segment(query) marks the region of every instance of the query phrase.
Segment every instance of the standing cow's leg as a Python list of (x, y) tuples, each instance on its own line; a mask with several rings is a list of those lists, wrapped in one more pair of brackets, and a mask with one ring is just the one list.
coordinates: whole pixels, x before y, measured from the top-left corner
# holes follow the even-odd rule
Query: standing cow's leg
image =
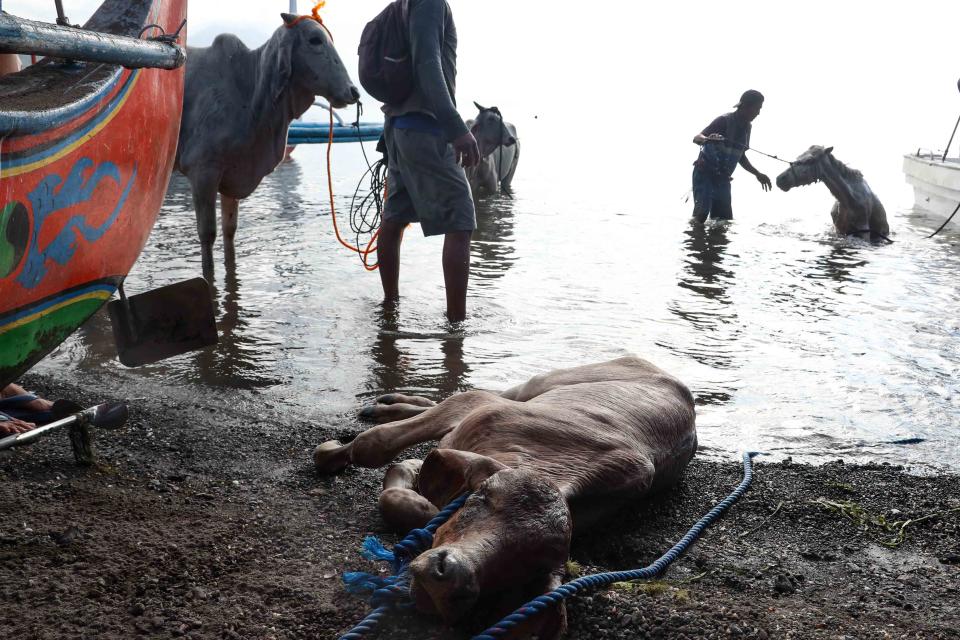
[(221, 224), (223, 235), (224, 243), (232, 248), (238, 224), (238, 212), (239, 200), (225, 195), (221, 194), (220, 198), (221, 206)]
[(376, 468), (386, 464), (406, 448), (419, 443), (439, 439), (456, 427), (465, 416), (478, 407), (501, 401), (497, 395), (481, 391), (472, 391), (454, 395), (435, 406), (414, 417), (373, 427), (361, 433), (352, 441), (344, 446), (336, 439), (319, 445), (314, 452), (314, 461), (320, 473), (336, 473), (351, 463), (368, 468)]
[(422, 462), (421, 460), (407, 460), (391, 466), (386, 472), (383, 483), (383, 490), (379, 498), (379, 509), (386, 523), (396, 532), (404, 534), (415, 528), (424, 527), (439, 510), (425, 498), (416, 491), (417, 480)]
[(517, 168), (520, 152), (520, 144), (519, 141), (514, 144), (514, 155), (509, 170), (500, 182), (500, 186), (503, 193), (512, 196), (512, 190), (511, 185)]
[(214, 175), (206, 174), (198, 176), (190, 176), (191, 186), (196, 217), (198, 235), (201, 243), (202, 261), (204, 276), (212, 282), (213, 270), (213, 245), (216, 238), (216, 205), (218, 182)]

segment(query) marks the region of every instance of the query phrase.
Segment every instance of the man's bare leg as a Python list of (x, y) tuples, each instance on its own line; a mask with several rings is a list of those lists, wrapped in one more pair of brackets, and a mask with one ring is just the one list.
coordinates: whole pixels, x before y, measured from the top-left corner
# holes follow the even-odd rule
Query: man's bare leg
[(457, 231), (445, 234), (443, 253), (443, 268), (447, 306), (447, 317), (451, 322), (464, 320), (466, 316), (466, 297), (469, 273), (470, 259), (470, 247), (472, 231)]
[(384, 295), (384, 302), (390, 304), (395, 303), (399, 298), (399, 284), (400, 250), (405, 223), (392, 220), (384, 220), (381, 224), (377, 242), (377, 256), (380, 277)]

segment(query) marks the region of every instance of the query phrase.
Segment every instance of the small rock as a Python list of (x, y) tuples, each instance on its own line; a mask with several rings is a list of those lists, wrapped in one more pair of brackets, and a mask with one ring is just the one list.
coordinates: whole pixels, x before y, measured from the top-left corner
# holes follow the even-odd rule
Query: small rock
[(779, 574), (775, 577), (774, 582), (773, 589), (776, 594), (787, 595), (794, 593), (795, 587), (789, 577), (783, 574)]

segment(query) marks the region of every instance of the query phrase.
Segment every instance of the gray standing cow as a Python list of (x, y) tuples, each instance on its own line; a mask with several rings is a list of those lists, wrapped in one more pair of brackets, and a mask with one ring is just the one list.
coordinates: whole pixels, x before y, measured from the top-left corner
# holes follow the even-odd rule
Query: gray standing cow
[(225, 248), (231, 252), (236, 229), (239, 200), (248, 197), (265, 177), (283, 160), (289, 124), (312, 105), (317, 95), (324, 96), (335, 109), (358, 102), (359, 95), (325, 29), (313, 19), (302, 19), (290, 14), (281, 14), (284, 22), (264, 45), (251, 51), (233, 34), (221, 34), (209, 48), (189, 48), (186, 67), (183, 113), (175, 166), (189, 179), (192, 190), (205, 273), (213, 270), (212, 249), (216, 236), (216, 197), (221, 194), (221, 211)]
[(474, 102), (479, 111), (477, 119), (465, 121), (478, 143), (481, 159), (476, 166), (466, 169), (467, 175), (474, 197), (489, 194), (494, 194), (501, 190), (507, 194), (511, 194), (511, 184), (518, 164), (520, 149), (516, 128), (513, 124), (504, 121), (499, 109), (495, 107), (486, 108)]

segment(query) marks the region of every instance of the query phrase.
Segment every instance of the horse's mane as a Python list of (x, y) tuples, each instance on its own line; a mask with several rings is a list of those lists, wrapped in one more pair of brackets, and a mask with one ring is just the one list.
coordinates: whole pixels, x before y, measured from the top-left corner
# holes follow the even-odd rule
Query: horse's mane
[(851, 168), (836, 158), (831, 154), (828, 156), (833, 160), (833, 164), (844, 179), (862, 180), (863, 176), (862, 172), (856, 169)]

